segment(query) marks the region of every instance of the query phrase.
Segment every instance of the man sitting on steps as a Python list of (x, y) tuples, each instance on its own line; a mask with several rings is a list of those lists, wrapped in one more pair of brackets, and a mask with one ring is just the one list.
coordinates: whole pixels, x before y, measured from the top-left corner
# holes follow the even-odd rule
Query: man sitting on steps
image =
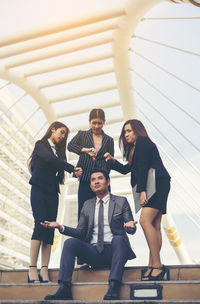
[(61, 233), (73, 237), (66, 240), (64, 244), (60, 264), (59, 278), (58, 281), (60, 286), (56, 293), (45, 297), (45, 300), (72, 300), (71, 286), (71, 282), (75, 261), (75, 257), (79, 258), (96, 269), (107, 267), (111, 268), (109, 278), (109, 288), (103, 300), (118, 300), (121, 282), (125, 264), (128, 259), (133, 259), (136, 257), (131, 248), (126, 232), (134, 234), (136, 230), (136, 222), (133, 217), (127, 198), (110, 194), (108, 188), (110, 184), (110, 180), (108, 174), (100, 169), (92, 171), (90, 182), (91, 190), (96, 193), (96, 198), (89, 199), (84, 204), (81, 213), (77, 228), (72, 228), (67, 226), (63, 226), (56, 222), (46, 222), (40, 224), (47, 228), (57, 228)]

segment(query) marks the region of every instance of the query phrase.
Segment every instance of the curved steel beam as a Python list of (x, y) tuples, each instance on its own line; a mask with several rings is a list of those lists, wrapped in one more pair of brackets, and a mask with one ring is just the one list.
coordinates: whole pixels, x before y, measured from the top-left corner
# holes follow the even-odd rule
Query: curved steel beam
[[(154, 6), (164, 0), (125, 0), (125, 15), (121, 17), (119, 22), (118, 27), (115, 31), (114, 37), (114, 41), (112, 44), (113, 48), (115, 71), (118, 84), (121, 105), (125, 119), (129, 119), (137, 116), (134, 96), (131, 90), (131, 72), (129, 71), (130, 63), (130, 55), (128, 51), (130, 44), (132, 34), (139, 22), (146, 13)], [(200, 0), (167, 0), (170, 2), (174, 2), (179, 3), (183, 2), (192, 4), (200, 7)]]
[(53, 108), (49, 103), (47, 99), (43, 93), (33, 84), (31, 80), (25, 78), (21, 75), (18, 74), (20, 73), (12, 72), (10, 71), (5, 68), (0, 66), (0, 77), (16, 85), (32, 96), (35, 101), (36, 101), (43, 111), (49, 123), (50, 123), (56, 120), (57, 118), (54, 112)]
[(114, 34), (114, 41), (112, 45), (113, 46), (114, 62), (117, 81), (122, 109), (123, 111), (124, 119), (128, 119), (132, 118), (137, 117), (135, 102), (134, 96), (131, 87), (133, 86), (131, 81), (130, 62), (130, 55), (128, 51), (130, 46), (131, 38), (134, 30), (145, 13), (149, 10), (155, 5), (163, 0), (125, 0), (125, 10), (126, 14), (122, 17), (121, 17), (119, 22), (118, 27)]

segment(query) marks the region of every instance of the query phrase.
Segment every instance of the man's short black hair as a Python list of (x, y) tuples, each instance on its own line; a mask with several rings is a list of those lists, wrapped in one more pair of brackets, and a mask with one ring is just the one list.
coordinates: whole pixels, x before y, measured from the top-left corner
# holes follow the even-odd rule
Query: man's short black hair
[(91, 175), (94, 173), (101, 172), (104, 176), (106, 179), (107, 182), (110, 178), (108, 172), (102, 169), (96, 168), (94, 169), (93, 169), (90, 175), (90, 177), (91, 179)]

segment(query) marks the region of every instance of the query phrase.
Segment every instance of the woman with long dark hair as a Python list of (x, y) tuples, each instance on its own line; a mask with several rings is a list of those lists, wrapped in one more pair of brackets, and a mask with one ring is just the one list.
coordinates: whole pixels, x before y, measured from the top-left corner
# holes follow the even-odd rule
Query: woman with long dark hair
[(105, 123), (105, 112), (101, 109), (92, 109), (89, 115), (89, 119), (90, 129), (87, 131), (79, 131), (69, 143), (68, 146), (68, 150), (75, 153), (79, 155), (79, 159), (77, 165), (83, 169), (83, 173), (80, 179), (78, 193), (78, 219), (79, 219), (82, 207), (85, 201), (91, 198), (97, 196), (92, 191), (90, 187), (90, 175), (94, 168), (96, 169), (99, 168), (105, 171), (110, 172), (110, 164), (105, 162), (104, 155), (108, 151), (113, 157), (114, 153), (114, 143), (113, 138), (109, 136), (103, 132), (103, 127)]
[[(48, 267), (50, 256), (51, 246), (53, 243), (54, 232), (46, 229), (39, 224), (47, 219), (50, 221), (56, 220), (58, 208), (58, 202), (59, 184), (64, 184), (64, 171), (70, 172), (74, 172), (77, 177), (80, 177), (82, 170), (81, 168), (75, 168), (66, 161), (66, 143), (69, 131), (68, 127), (64, 124), (56, 121), (51, 124), (42, 139), (37, 141), (28, 163), (31, 176), (29, 183), (32, 185), (31, 190), (31, 204), (34, 220), (34, 228), (31, 240), (30, 253), (30, 264), (28, 278), (28, 282), (32, 283), (43, 282), (49, 282), (48, 271)], [(37, 261), (40, 248), (41, 248), (41, 269), (39, 275), (37, 269)]]
[[(123, 154), (124, 159), (128, 161), (128, 162), (125, 166), (116, 160), (108, 153), (104, 155), (107, 161), (111, 162), (111, 168), (123, 174), (131, 172), (131, 185), (133, 188), (136, 184), (136, 190), (140, 195), (140, 205), (143, 206), (140, 217), (140, 223), (143, 229), (144, 233), (149, 249), (149, 264), (147, 269), (142, 272), (142, 280), (162, 280), (164, 277), (167, 271), (166, 267), (161, 263), (160, 252), (162, 244), (161, 225), (162, 214), (166, 214), (166, 208), (168, 195), (170, 188), (170, 176), (164, 166), (156, 146), (150, 139), (144, 126), (141, 121), (134, 119), (125, 122), (124, 126), (123, 126), (119, 140), (119, 144)], [(147, 181), (148, 173), (150, 168), (155, 168), (155, 173), (156, 191), (148, 201), (147, 197)]]

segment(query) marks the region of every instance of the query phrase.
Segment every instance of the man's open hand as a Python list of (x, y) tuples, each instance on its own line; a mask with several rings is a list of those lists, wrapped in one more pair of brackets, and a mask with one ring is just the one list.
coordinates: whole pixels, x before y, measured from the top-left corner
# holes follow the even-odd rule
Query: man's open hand
[(124, 225), (124, 228), (127, 229), (134, 229), (136, 224), (137, 224), (137, 221), (128, 221), (130, 222), (126, 222)]

